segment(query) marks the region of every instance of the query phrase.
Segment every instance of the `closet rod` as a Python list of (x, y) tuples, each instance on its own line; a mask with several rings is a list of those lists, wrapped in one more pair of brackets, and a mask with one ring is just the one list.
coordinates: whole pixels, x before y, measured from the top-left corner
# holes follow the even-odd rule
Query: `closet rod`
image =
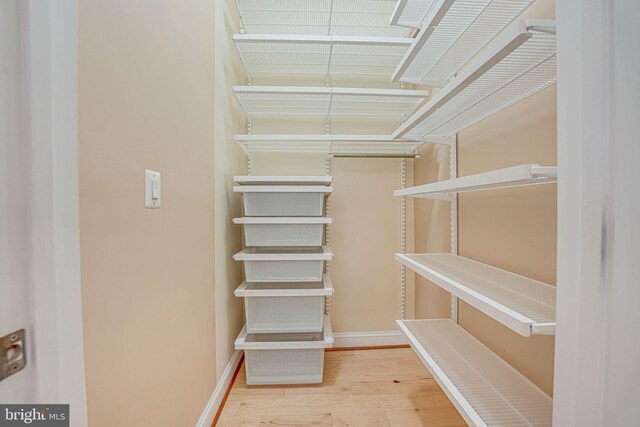
[(415, 159), (420, 158), (420, 154), (330, 154), (330, 157), (335, 158), (399, 158), (401, 159), (406, 158)]

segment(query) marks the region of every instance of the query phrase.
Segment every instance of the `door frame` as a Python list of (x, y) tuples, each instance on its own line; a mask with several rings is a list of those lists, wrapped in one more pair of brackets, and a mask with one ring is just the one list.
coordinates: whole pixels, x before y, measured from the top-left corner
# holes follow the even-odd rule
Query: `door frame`
[(87, 426), (87, 418), (80, 269), (78, 163), (78, 0), (26, 0), (21, 6), (25, 61), (26, 98), (25, 102), (30, 122), (28, 126), (31, 152), (31, 264), (33, 298), (34, 336), (30, 341), (34, 344), (31, 360), (36, 370), (37, 394), (38, 403), (69, 403), (73, 426)]
[(636, 112), (640, 110), (640, 83), (637, 78), (640, 67), (640, 29), (637, 24), (640, 14), (640, 3), (633, 0), (560, 0), (556, 2), (558, 29), (558, 247), (557, 324), (554, 389), (554, 427), (618, 426), (637, 424), (640, 414), (637, 397), (640, 392), (640, 369), (637, 364), (640, 354), (640, 339), (636, 330), (640, 321), (638, 276), (640, 271), (637, 255), (640, 251), (640, 169), (636, 166), (640, 160), (640, 147), (637, 143), (640, 127)]

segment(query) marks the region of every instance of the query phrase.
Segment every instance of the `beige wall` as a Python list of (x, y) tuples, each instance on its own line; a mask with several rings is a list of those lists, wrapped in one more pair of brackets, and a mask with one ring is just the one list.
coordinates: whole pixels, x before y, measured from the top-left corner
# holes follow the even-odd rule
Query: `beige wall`
[[(334, 158), (331, 162), (331, 174), (334, 178), (334, 192), (330, 197), (330, 215), (335, 220), (330, 229), (330, 245), (335, 254), (330, 270), (336, 292), (331, 301), (332, 328), (337, 332), (381, 331), (396, 330), (394, 321), (400, 317), (400, 268), (393, 255), (400, 247), (400, 202), (391, 193), (400, 186), (400, 159), (356, 159)], [(277, 153), (259, 153), (252, 156), (252, 170), (255, 175), (325, 175), (325, 154)], [(300, 133), (325, 134), (325, 119), (253, 118), (253, 133), (274, 134), (278, 133), (293, 134)], [(337, 134), (390, 134), (400, 124), (399, 119), (365, 119), (344, 118), (332, 120), (331, 131)], [(254, 79), (254, 84), (292, 84), (264, 78), (259, 80)], [(362, 82), (343, 80), (333, 82), (344, 86), (361, 86)], [(324, 80), (309, 80), (303, 83), (314, 85), (324, 85)], [(367, 82), (376, 86), (389, 85), (385, 82)]]
[[(552, 284), (556, 283), (556, 231), (557, 209), (555, 184), (463, 194), (459, 196), (459, 254), (509, 271)], [(542, 165), (556, 165), (556, 110), (555, 87), (552, 87), (460, 133), (458, 139), (458, 172), (460, 176), (526, 163), (538, 163)], [(484, 342), (547, 392), (551, 394), (553, 381), (554, 336), (523, 337), (461, 302), (458, 316), (462, 326)]]
[(336, 220), (330, 229), (330, 244), (336, 256), (329, 266), (336, 294), (331, 300), (331, 319), (334, 330), (338, 332), (380, 331), (395, 330), (395, 320), (400, 319), (400, 266), (394, 259), (394, 253), (400, 250), (400, 200), (393, 197), (393, 190), (400, 187), (400, 159), (363, 159), (337, 158), (332, 160), (331, 169), (335, 189), (330, 199), (331, 216)]
[(215, 0), (215, 189), (215, 269), (216, 363), (217, 379), (221, 376), (234, 350), (234, 340), (244, 324), (242, 299), (234, 297), (233, 292), (242, 280), (242, 267), (239, 262), (233, 261), (232, 256), (242, 248), (241, 230), (231, 222), (233, 218), (241, 216), (241, 197), (232, 191), (234, 175), (246, 174), (246, 159), (233, 139), (233, 134), (246, 133), (246, 124), (244, 115), (231, 89), (234, 84), (245, 84), (245, 73), (232, 40), (232, 35), (237, 32), (239, 18), (235, 2), (231, 0)]
[[(416, 253), (450, 252), (450, 204), (446, 202), (415, 198), (413, 202), (414, 234), (414, 245)], [(430, 282), (421, 276), (410, 272), (415, 278), (415, 318), (435, 318), (450, 317), (450, 294)], [(414, 161), (414, 183), (423, 184), (449, 179), (449, 147), (442, 145), (425, 144), (419, 151), (421, 157)]]
[[(82, 282), (89, 421), (91, 426), (194, 426), (216, 384), (214, 326), (214, 119), (214, 4), (210, 1), (171, 2), (112, 0), (89, 0), (79, 3), (79, 103)], [(144, 209), (144, 168), (162, 172), (162, 209)]]

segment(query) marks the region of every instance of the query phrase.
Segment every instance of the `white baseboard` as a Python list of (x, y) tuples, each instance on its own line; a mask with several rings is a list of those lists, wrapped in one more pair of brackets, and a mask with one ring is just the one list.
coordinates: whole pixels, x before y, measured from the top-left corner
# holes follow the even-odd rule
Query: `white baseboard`
[(377, 331), (375, 332), (346, 332), (334, 333), (334, 348), (363, 347), (389, 346), (400, 345), (408, 345), (409, 342), (405, 335), (398, 331)]
[(228, 363), (219, 381), (201, 416), (196, 425), (196, 427), (211, 427), (212, 423), (225, 395), (226, 391), (232, 380), (235, 372), (241, 359), (242, 351), (235, 351)]

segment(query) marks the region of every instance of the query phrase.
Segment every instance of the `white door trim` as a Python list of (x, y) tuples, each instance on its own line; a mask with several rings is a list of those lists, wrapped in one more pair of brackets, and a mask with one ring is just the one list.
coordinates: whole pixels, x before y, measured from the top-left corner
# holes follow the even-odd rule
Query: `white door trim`
[(637, 331), (640, 320), (639, 254), (640, 250), (640, 146), (637, 139), (640, 134), (640, 83), (637, 76), (640, 71), (640, 3), (635, 0), (563, 0), (557, 2), (558, 66), (558, 255), (557, 322), (554, 389), (554, 427), (620, 426), (637, 425), (640, 414), (637, 398), (640, 393), (640, 337)]
[(38, 403), (70, 403), (72, 426), (87, 426), (80, 272), (78, 168), (77, 54), (78, 36), (77, 0), (29, 0), (23, 3), (22, 13), (26, 35), (27, 105), (29, 110), (32, 165), (31, 177), (32, 201), (31, 269), (33, 277), (35, 328), (33, 359), (38, 383)]

